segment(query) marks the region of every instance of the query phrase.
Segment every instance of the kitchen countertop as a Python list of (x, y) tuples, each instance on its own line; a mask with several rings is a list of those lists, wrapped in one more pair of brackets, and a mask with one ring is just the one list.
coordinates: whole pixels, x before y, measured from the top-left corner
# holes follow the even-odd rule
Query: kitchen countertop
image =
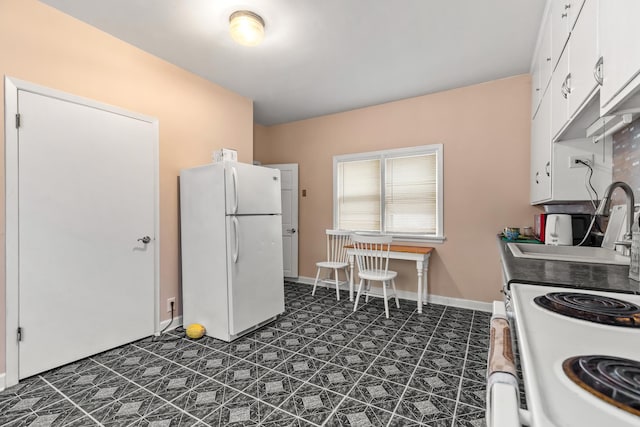
[(507, 246), (508, 242), (503, 241), (498, 235), (497, 239), (505, 278), (508, 287), (511, 283), (519, 283), (543, 285), (550, 285), (563, 287), (640, 294), (640, 282), (628, 279), (628, 266), (583, 263), (562, 261), (555, 261), (521, 258), (515, 258)]

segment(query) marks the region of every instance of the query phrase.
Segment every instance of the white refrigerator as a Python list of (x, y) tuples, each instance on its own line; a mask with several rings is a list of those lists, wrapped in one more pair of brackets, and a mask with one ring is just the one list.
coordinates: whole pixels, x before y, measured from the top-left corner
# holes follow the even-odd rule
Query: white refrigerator
[(273, 319), (284, 311), (284, 283), (283, 266), (280, 170), (235, 162), (226, 161), (180, 171), (180, 194), (183, 322), (185, 326), (194, 323), (203, 324), (208, 336), (227, 341), (231, 341)]

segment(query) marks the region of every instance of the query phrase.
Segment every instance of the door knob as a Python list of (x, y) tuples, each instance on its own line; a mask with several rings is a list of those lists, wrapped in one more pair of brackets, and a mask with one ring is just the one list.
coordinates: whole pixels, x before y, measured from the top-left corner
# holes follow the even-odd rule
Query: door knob
[(141, 241), (142, 243), (147, 244), (151, 241), (151, 238), (149, 236), (145, 236), (142, 238), (137, 239), (137, 241)]
[(296, 229), (294, 228), (290, 228), (292, 229), (287, 229), (286, 231), (292, 234), (296, 233)]

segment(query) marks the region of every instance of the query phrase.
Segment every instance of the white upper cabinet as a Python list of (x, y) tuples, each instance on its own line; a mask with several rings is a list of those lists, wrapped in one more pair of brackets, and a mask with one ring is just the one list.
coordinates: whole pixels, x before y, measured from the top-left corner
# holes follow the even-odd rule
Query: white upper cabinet
[[(553, 70), (552, 55), (551, 32), (547, 31), (543, 36), (541, 42), (539, 55), (540, 67), (540, 74), (542, 94), (546, 91), (550, 81)], [(546, 28), (550, 28), (550, 22), (548, 21)]]
[(556, 66), (565, 48), (571, 32), (575, 24), (581, 9), (585, 0), (552, 0), (550, 13), (551, 19), (552, 47), (552, 52), (553, 69)]
[[(569, 36), (552, 74), (551, 93), (553, 106), (552, 111), (552, 136), (554, 141), (579, 138), (585, 136), (584, 128), (597, 118), (597, 111), (592, 118), (594, 108), (590, 106), (587, 114), (581, 118), (587, 123), (570, 123), (575, 116), (580, 114), (586, 102), (592, 100), (598, 86), (598, 82), (594, 68), (598, 62), (599, 56), (597, 27), (598, 17), (598, 0), (581, 0), (565, 1), (561, 10), (558, 5), (563, 2), (553, 1), (551, 14), (554, 6), (563, 13), (556, 12), (567, 24), (562, 30), (570, 28)], [(559, 36), (564, 41), (565, 33), (561, 32)], [(556, 37), (552, 31), (552, 39), (557, 42)]]
[(578, 17), (585, 2), (585, 0), (570, 0), (565, 2), (569, 4), (569, 12), (568, 16), (569, 22), (569, 32), (573, 31), (574, 26), (576, 23)]
[(569, 71), (569, 56), (566, 52), (561, 57), (552, 76), (550, 91), (551, 101), (552, 99), (551, 135), (555, 138), (568, 121), (568, 107), (569, 103), (568, 99), (570, 94), (571, 75)]
[(540, 80), (540, 69), (537, 56), (535, 61), (532, 66), (531, 77), (531, 112), (532, 120), (536, 116), (539, 104), (542, 97), (541, 83)]
[(640, 85), (640, 78), (638, 74), (640, 70), (640, 0), (601, 0), (599, 22), (600, 47), (603, 58), (603, 83), (600, 93), (601, 114), (607, 114), (637, 90)]
[(568, 49), (569, 59), (569, 69), (570, 77), (569, 81), (568, 112), (568, 119), (574, 117), (580, 108), (598, 86), (599, 70), (599, 61), (600, 57), (598, 43), (598, 0), (586, 0), (570, 36)]
[(552, 0), (551, 7), (551, 22), (552, 44), (552, 57), (554, 69), (558, 62), (568, 39), (570, 30), (569, 25), (569, 15), (571, 6), (571, 2), (568, 0)]
[(532, 122), (531, 131), (531, 163), (530, 200), (532, 204), (540, 203), (551, 199), (551, 150), (552, 146), (551, 141), (550, 127), (551, 111), (551, 104), (549, 96), (545, 96), (540, 104), (538, 112)]
[(552, 73), (551, 40), (551, 23), (550, 19), (546, 19), (539, 47), (532, 69), (532, 116), (535, 116), (539, 107), (542, 98), (546, 91), (550, 81)]
[[(571, 160), (576, 156), (585, 156), (595, 160), (600, 146), (591, 143), (586, 137), (586, 130), (600, 114), (599, 94), (602, 68), (598, 65), (601, 53), (599, 27), (600, 11), (599, 2), (618, 2), (618, 0), (550, 0), (532, 67), (533, 120), (531, 130), (531, 167), (530, 200), (532, 204), (588, 200), (590, 196), (585, 187), (585, 177), (590, 170), (575, 165)], [(594, 167), (592, 184), (600, 193), (611, 180), (611, 169), (604, 166), (604, 161), (599, 157), (598, 166)]]

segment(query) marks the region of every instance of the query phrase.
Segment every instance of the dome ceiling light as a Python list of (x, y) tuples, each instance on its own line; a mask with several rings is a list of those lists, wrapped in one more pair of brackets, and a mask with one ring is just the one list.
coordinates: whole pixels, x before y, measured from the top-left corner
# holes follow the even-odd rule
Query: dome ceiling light
[(264, 37), (264, 20), (258, 15), (250, 11), (244, 10), (232, 12), (229, 18), (229, 26), (231, 37), (238, 43), (245, 46), (255, 46), (261, 43)]

